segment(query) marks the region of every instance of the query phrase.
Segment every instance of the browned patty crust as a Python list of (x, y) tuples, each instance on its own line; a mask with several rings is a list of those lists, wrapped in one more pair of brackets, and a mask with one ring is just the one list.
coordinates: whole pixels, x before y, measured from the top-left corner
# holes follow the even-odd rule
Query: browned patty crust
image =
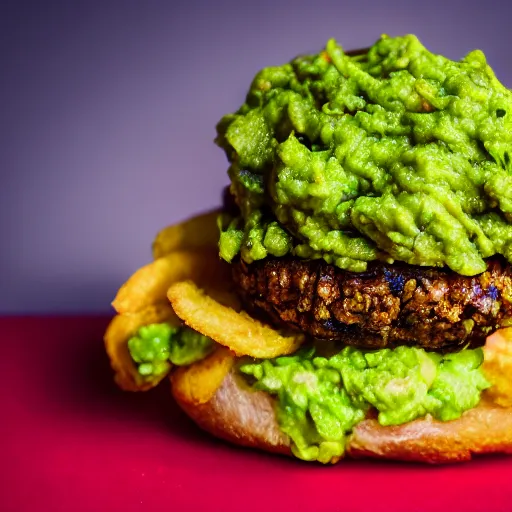
[(233, 275), (241, 296), (249, 309), (266, 313), (275, 322), (306, 333), (319, 339), (340, 340), (349, 345), (370, 349), (408, 345), (413, 345), (432, 350), (456, 350), (467, 344), (474, 347), (483, 345), (487, 336), (503, 324), (505, 319), (512, 317), (512, 271), (510, 266), (499, 259), (488, 260), (488, 270), (477, 276), (461, 276), (449, 270), (398, 264), (371, 263), (366, 272), (358, 273), (348, 272), (319, 260), (310, 261), (293, 258), (267, 259), (247, 265), (242, 261), (233, 264)]

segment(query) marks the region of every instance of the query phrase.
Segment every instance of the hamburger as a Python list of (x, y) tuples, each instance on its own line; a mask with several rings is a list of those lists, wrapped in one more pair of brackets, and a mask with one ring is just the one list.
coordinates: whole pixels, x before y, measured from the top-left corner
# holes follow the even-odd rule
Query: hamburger
[(498, 81), (480, 50), (471, 51), (459, 62), (429, 52), (415, 36), (382, 37), (370, 48), (348, 53), (333, 39), (317, 54), (298, 57), (283, 65), (262, 69), (253, 80), (243, 106), (218, 122), (216, 143), (226, 152), (230, 182), (220, 209), (162, 229), (153, 243), (153, 262), (135, 272), (120, 289), (112, 303), (117, 312), (104, 335), (116, 381), (124, 390), (148, 390), (169, 377), (173, 398), (201, 428), (230, 442), (323, 463), (364, 456), (437, 463), (470, 459), (473, 454), (512, 451), (512, 93)]

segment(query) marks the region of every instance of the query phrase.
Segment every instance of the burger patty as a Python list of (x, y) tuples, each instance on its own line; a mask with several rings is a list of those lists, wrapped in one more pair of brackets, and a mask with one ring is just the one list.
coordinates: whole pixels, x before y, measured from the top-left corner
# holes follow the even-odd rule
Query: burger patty
[(348, 272), (319, 260), (310, 261), (293, 258), (268, 259), (250, 264), (239, 261), (233, 264), (234, 279), (242, 299), (249, 310), (266, 314), (277, 326), (286, 326), (320, 339), (339, 340), (348, 345), (372, 349), (407, 345), (442, 351), (456, 350), (466, 345), (475, 347), (483, 345), (487, 336), (512, 316), (512, 271), (510, 266), (499, 259), (489, 260), (487, 271), (477, 276), (461, 276), (449, 270), (398, 264), (371, 263), (366, 272), (358, 273)]

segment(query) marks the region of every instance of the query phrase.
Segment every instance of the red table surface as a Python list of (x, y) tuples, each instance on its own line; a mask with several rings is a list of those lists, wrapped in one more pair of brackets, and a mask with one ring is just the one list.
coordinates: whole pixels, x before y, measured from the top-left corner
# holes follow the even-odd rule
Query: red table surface
[(435, 467), (392, 462), (352, 461), (333, 466), (323, 466), (231, 446), (200, 431), (169, 399), (167, 383), (148, 393), (123, 393), (114, 386), (108, 362), (103, 350), (102, 335), (109, 319), (104, 317), (55, 317), (51, 318), (0, 318), (1, 376), (3, 381), (1, 419), (0, 511), (138, 511), (142, 510), (257, 511), (267, 510), (356, 511), (512, 511), (512, 457), (498, 456), (479, 458), (470, 463)]

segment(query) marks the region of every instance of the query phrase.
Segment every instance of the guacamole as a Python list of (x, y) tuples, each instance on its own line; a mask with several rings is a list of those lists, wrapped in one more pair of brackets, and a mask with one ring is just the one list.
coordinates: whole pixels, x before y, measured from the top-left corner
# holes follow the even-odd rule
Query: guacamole
[(364, 418), (371, 407), (378, 412), (378, 422), (383, 425), (396, 425), (411, 421), (428, 413), (443, 421), (456, 419), (465, 411), (476, 406), (480, 400), (480, 392), (490, 386), (480, 369), (483, 359), (482, 349), (466, 350), (445, 356), (412, 347), (401, 346), (395, 349), (385, 349), (374, 351), (363, 351), (348, 347), (328, 356), (317, 356), (314, 347), (302, 350), (293, 355), (243, 364), (239, 370), (251, 379), (255, 388), (263, 390), (277, 397), (277, 419), (282, 430), (291, 438), (293, 455), (305, 460), (317, 460), (324, 463), (334, 462), (343, 455), (348, 434), (354, 426)]
[(135, 336), (128, 340), (128, 349), (133, 360), (137, 365), (138, 372), (148, 380), (163, 378), (171, 369), (172, 364), (180, 366), (189, 365), (204, 358), (213, 351), (215, 344), (211, 339), (187, 327), (173, 327), (166, 323), (158, 323), (141, 327)]
[(484, 259), (499, 253), (512, 263), (512, 93), (497, 80), (481, 51), (475, 50), (458, 62), (429, 52), (414, 35), (392, 38), (383, 35), (365, 54), (349, 55), (332, 39), (319, 54), (299, 57), (284, 65), (262, 69), (254, 78), (244, 105), (235, 113), (226, 116), (218, 123), (216, 143), (224, 149), (230, 162), (231, 190), (240, 208), (240, 217), (221, 223), (220, 256), (229, 261), (239, 253), (248, 263), (271, 255), (279, 257), (290, 254), (303, 258), (320, 258), (341, 268), (363, 272), (370, 260), (401, 261), (416, 265), (447, 266), (459, 274), (474, 275), (486, 270)]

